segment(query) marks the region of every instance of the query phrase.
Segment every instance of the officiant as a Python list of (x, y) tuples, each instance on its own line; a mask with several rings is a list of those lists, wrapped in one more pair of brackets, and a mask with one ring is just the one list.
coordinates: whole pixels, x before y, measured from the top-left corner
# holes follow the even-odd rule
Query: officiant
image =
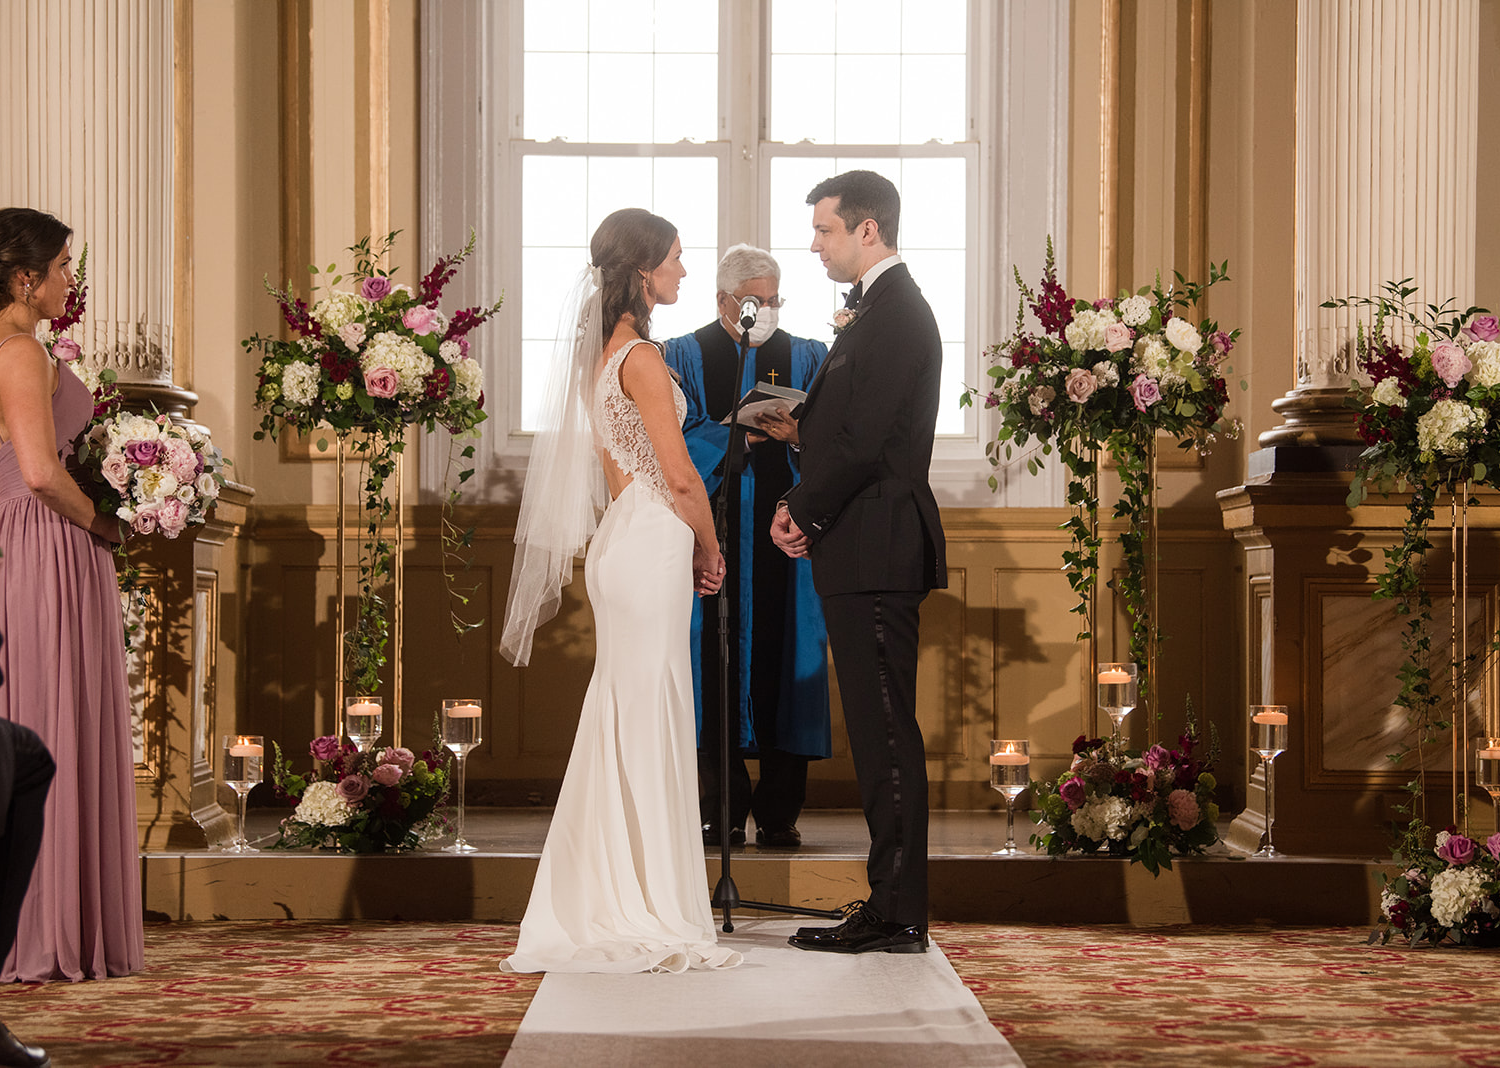
[[(731, 714), (738, 726), (730, 762), (730, 844), (744, 844), (747, 816), (754, 815), (757, 846), (794, 849), (802, 842), (797, 824), (806, 796), (808, 762), (831, 754), (825, 625), (807, 559), (791, 560), (771, 543), (768, 533), (777, 503), (797, 480), (797, 424), (790, 408), (760, 416), (754, 429), (742, 428), (740, 471), (731, 474), (726, 559), (729, 575), (718, 596), (729, 597)], [(767, 251), (743, 244), (730, 248), (717, 267), (717, 319), (691, 334), (665, 342), (666, 363), (677, 373), (688, 404), (684, 432), (690, 455), (712, 499), (724, 478), (730, 428), (722, 424), (737, 398), (759, 382), (805, 391), (826, 356), (828, 347), (819, 341), (793, 337), (778, 327), (780, 267)], [(693, 660), (705, 845), (719, 845), (721, 809), (718, 606), (712, 597), (695, 598), (692, 620)], [(748, 296), (758, 303), (743, 379), (736, 383), (741, 310)], [(752, 790), (747, 758), (758, 761), (759, 777)]]

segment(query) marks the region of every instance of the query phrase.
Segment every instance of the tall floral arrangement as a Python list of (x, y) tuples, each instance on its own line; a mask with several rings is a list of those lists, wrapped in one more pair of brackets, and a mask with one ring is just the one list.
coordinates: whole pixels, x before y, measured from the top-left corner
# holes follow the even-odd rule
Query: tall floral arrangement
[(470, 333), (498, 311), (502, 301), (445, 313), (439, 308), (444, 289), (475, 248), (474, 234), (460, 252), (439, 258), (414, 289), (394, 281), (395, 271), (384, 263), (400, 231), (375, 242), (366, 237), (352, 246), (354, 287), (339, 288), (344, 279), (335, 265), (309, 268), (313, 276), (330, 275), (329, 287), (311, 303), (267, 284), (288, 327), (289, 337), (253, 336), (242, 343), (247, 350), (261, 353), (255, 402), (263, 414), (257, 438), (275, 438), (286, 428), (309, 434), (326, 427), (347, 444), (362, 463), (365, 536), (361, 543), (358, 601), (354, 626), (345, 638), (345, 678), (365, 693), (377, 693), (388, 635), (385, 601), (376, 592), (391, 568), (391, 546), (383, 534), (393, 506), (384, 488), (394, 471), (406, 427), (417, 424), (430, 434), (440, 426), (451, 433), (449, 471), (442, 535), (445, 580), (454, 601), (453, 624), (460, 634), (480, 623), (465, 619), (461, 612), (475, 586), (460, 584), (458, 572), (470, 564), (467, 548), (472, 532), (457, 529), (452, 514), (462, 483), (472, 476), (473, 436), (485, 418), (482, 368), (471, 352)]
[[(1079, 599), (1073, 610), (1087, 619), (1099, 568), (1098, 502), (1093, 491), (1099, 452), (1106, 450), (1116, 458), (1123, 491), (1112, 513), (1126, 523), (1121, 539), (1126, 571), (1119, 590), (1131, 621), (1130, 659), (1144, 665), (1152, 627), (1145, 588), (1146, 542), (1154, 485), (1150, 455), (1158, 433), (1176, 438), (1181, 447), (1206, 451), (1219, 434), (1237, 435), (1239, 423), (1224, 415), (1229, 399), (1227, 360), (1241, 332), (1221, 330), (1213, 319), (1187, 317), (1213, 285), (1228, 280), (1228, 264), (1212, 265), (1207, 284), (1187, 281), (1178, 273), (1174, 285), (1155, 284), (1094, 301), (1071, 298), (1057, 278), (1054, 248), (1049, 238), (1043, 274), (1035, 290), (1015, 271), (1020, 298), (1012, 335), (988, 349), (990, 387), (967, 389), (960, 402), (998, 410), (1001, 425), (986, 450), (993, 466), (1035, 440), (1044, 456), (1056, 449), (1069, 474), (1067, 500), (1076, 513), (1067, 524), (1074, 546), (1065, 556), (1069, 580)], [(1041, 331), (1029, 327), (1026, 311), (1032, 311)], [(1034, 474), (1040, 462), (1028, 455), (1027, 466)], [(1093, 636), (1087, 621), (1079, 639)]]
[(1324, 308), (1363, 310), (1370, 318), (1356, 324), (1355, 361), (1366, 381), (1354, 381), (1345, 402), (1355, 413), (1356, 428), (1365, 446), (1358, 459), (1347, 502), (1351, 509), (1366, 500), (1371, 490), (1408, 492), (1407, 513), (1398, 544), (1386, 551), (1386, 566), (1377, 579), (1374, 597), (1391, 600), (1404, 623), (1402, 638), (1405, 660), (1398, 670), (1399, 692), (1395, 703), (1407, 710), (1410, 732), (1392, 761), (1415, 755), (1416, 769), (1407, 789), (1410, 799), (1399, 807), (1408, 819), (1393, 848), (1394, 859), (1408, 872), (1404, 891), (1429, 891), (1440, 866), (1442, 833), (1434, 836), (1425, 819), (1425, 750), (1453, 725), (1443, 716), (1431, 671), (1432, 607), (1425, 580), (1429, 532), (1439, 497), (1446, 493), (1463, 500), (1474, 487), (1500, 485), (1500, 320), (1483, 307), (1458, 308), (1452, 298), (1439, 303), (1419, 303), (1412, 278), (1385, 283), (1375, 297), (1355, 296), (1325, 300)]
[(1054, 780), (1033, 783), (1036, 822), (1048, 825), (1047, 832), (1032, 836), (1032, 842), (1054, 855), (1078, 852), (1123, 856), (1140, 863), (1155, 876), (1163, 868), (1170, 869), (1172, 855), (1199, 853), (1218, 840), (1216, 824), (1220, 810), (1212, 797), (1218, 783), (1210, 770), (1214, 757), (1212, 749), (1205, 759), (1195, 755), (1198, 739), (1192, 721), (1174, 750), (1156, 744), (1143, 752), (1117, 750), (1108, 739), (1079, 737), (1073, 745), (1074, 758), (1068, 770)]

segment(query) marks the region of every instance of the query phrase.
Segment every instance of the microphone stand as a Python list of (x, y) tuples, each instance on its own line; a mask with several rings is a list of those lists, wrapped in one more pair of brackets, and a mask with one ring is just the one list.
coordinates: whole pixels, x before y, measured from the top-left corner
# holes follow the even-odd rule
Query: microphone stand
[(715, 499), (715, 523), (717, 540), (726, 566), (725, 580), (718, 594), (719, 700), (720, 708), (720, 822), (721, 875), (711, 897), (711, 907), (722, 910), (722, 931), (733, 932), (732, 911), (737, 908), (837, 919), (845, 918), (841, 911), (741, 900), (731, 873), (730, 727), (732, 707), (738, 707), (739, 688), (737, 679), (732, 703), (729, 685), (729, 583), (739, 579), (737, 570), (729, 566), (728, 526), (729, 488), (732, 480), (737, 491), (740, 484), (740, 444), (745, 432), (737, 424), (743, 396), (742, 386), (749, 348), (748, 330), (755, 323), (755, 314), (742, 303), (737, 371), (723, 474)]

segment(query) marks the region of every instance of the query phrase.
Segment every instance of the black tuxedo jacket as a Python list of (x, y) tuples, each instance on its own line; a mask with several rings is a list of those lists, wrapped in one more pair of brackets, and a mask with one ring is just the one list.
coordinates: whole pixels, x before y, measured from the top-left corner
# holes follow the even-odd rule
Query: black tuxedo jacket
[(862, 592), (927, 590), (946, 587), (945, 542), (929, 476), (938, 406), (942, 351), (935, 318), (904, 263), (884, 270), (862, 297), (855, 320), (840, 333), (810, 387), (799, 424), (801, 481), (785, 497), (793, 519), (811, 541), (810, 556), (815, 589), (823, 596)]

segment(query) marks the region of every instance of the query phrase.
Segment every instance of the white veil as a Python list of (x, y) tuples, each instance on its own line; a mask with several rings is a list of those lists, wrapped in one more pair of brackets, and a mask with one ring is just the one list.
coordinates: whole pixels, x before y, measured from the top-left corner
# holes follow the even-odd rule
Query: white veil
[(598, 365), (603, 347), (599, 268), (585, 266), (572, 287), (561, 312), (554, 355), (542, 407), (541, 423), (533, 443), (515, 537), (516, 551), (500, 653), (518, 667), (528, 663), (535, 629), (555, 616), (561, 601), (561, 588), (571, 581), (574, 559), (594, 534), (600, 513), (608, 503), (608, 492), (596, 447), (591, 418)]

